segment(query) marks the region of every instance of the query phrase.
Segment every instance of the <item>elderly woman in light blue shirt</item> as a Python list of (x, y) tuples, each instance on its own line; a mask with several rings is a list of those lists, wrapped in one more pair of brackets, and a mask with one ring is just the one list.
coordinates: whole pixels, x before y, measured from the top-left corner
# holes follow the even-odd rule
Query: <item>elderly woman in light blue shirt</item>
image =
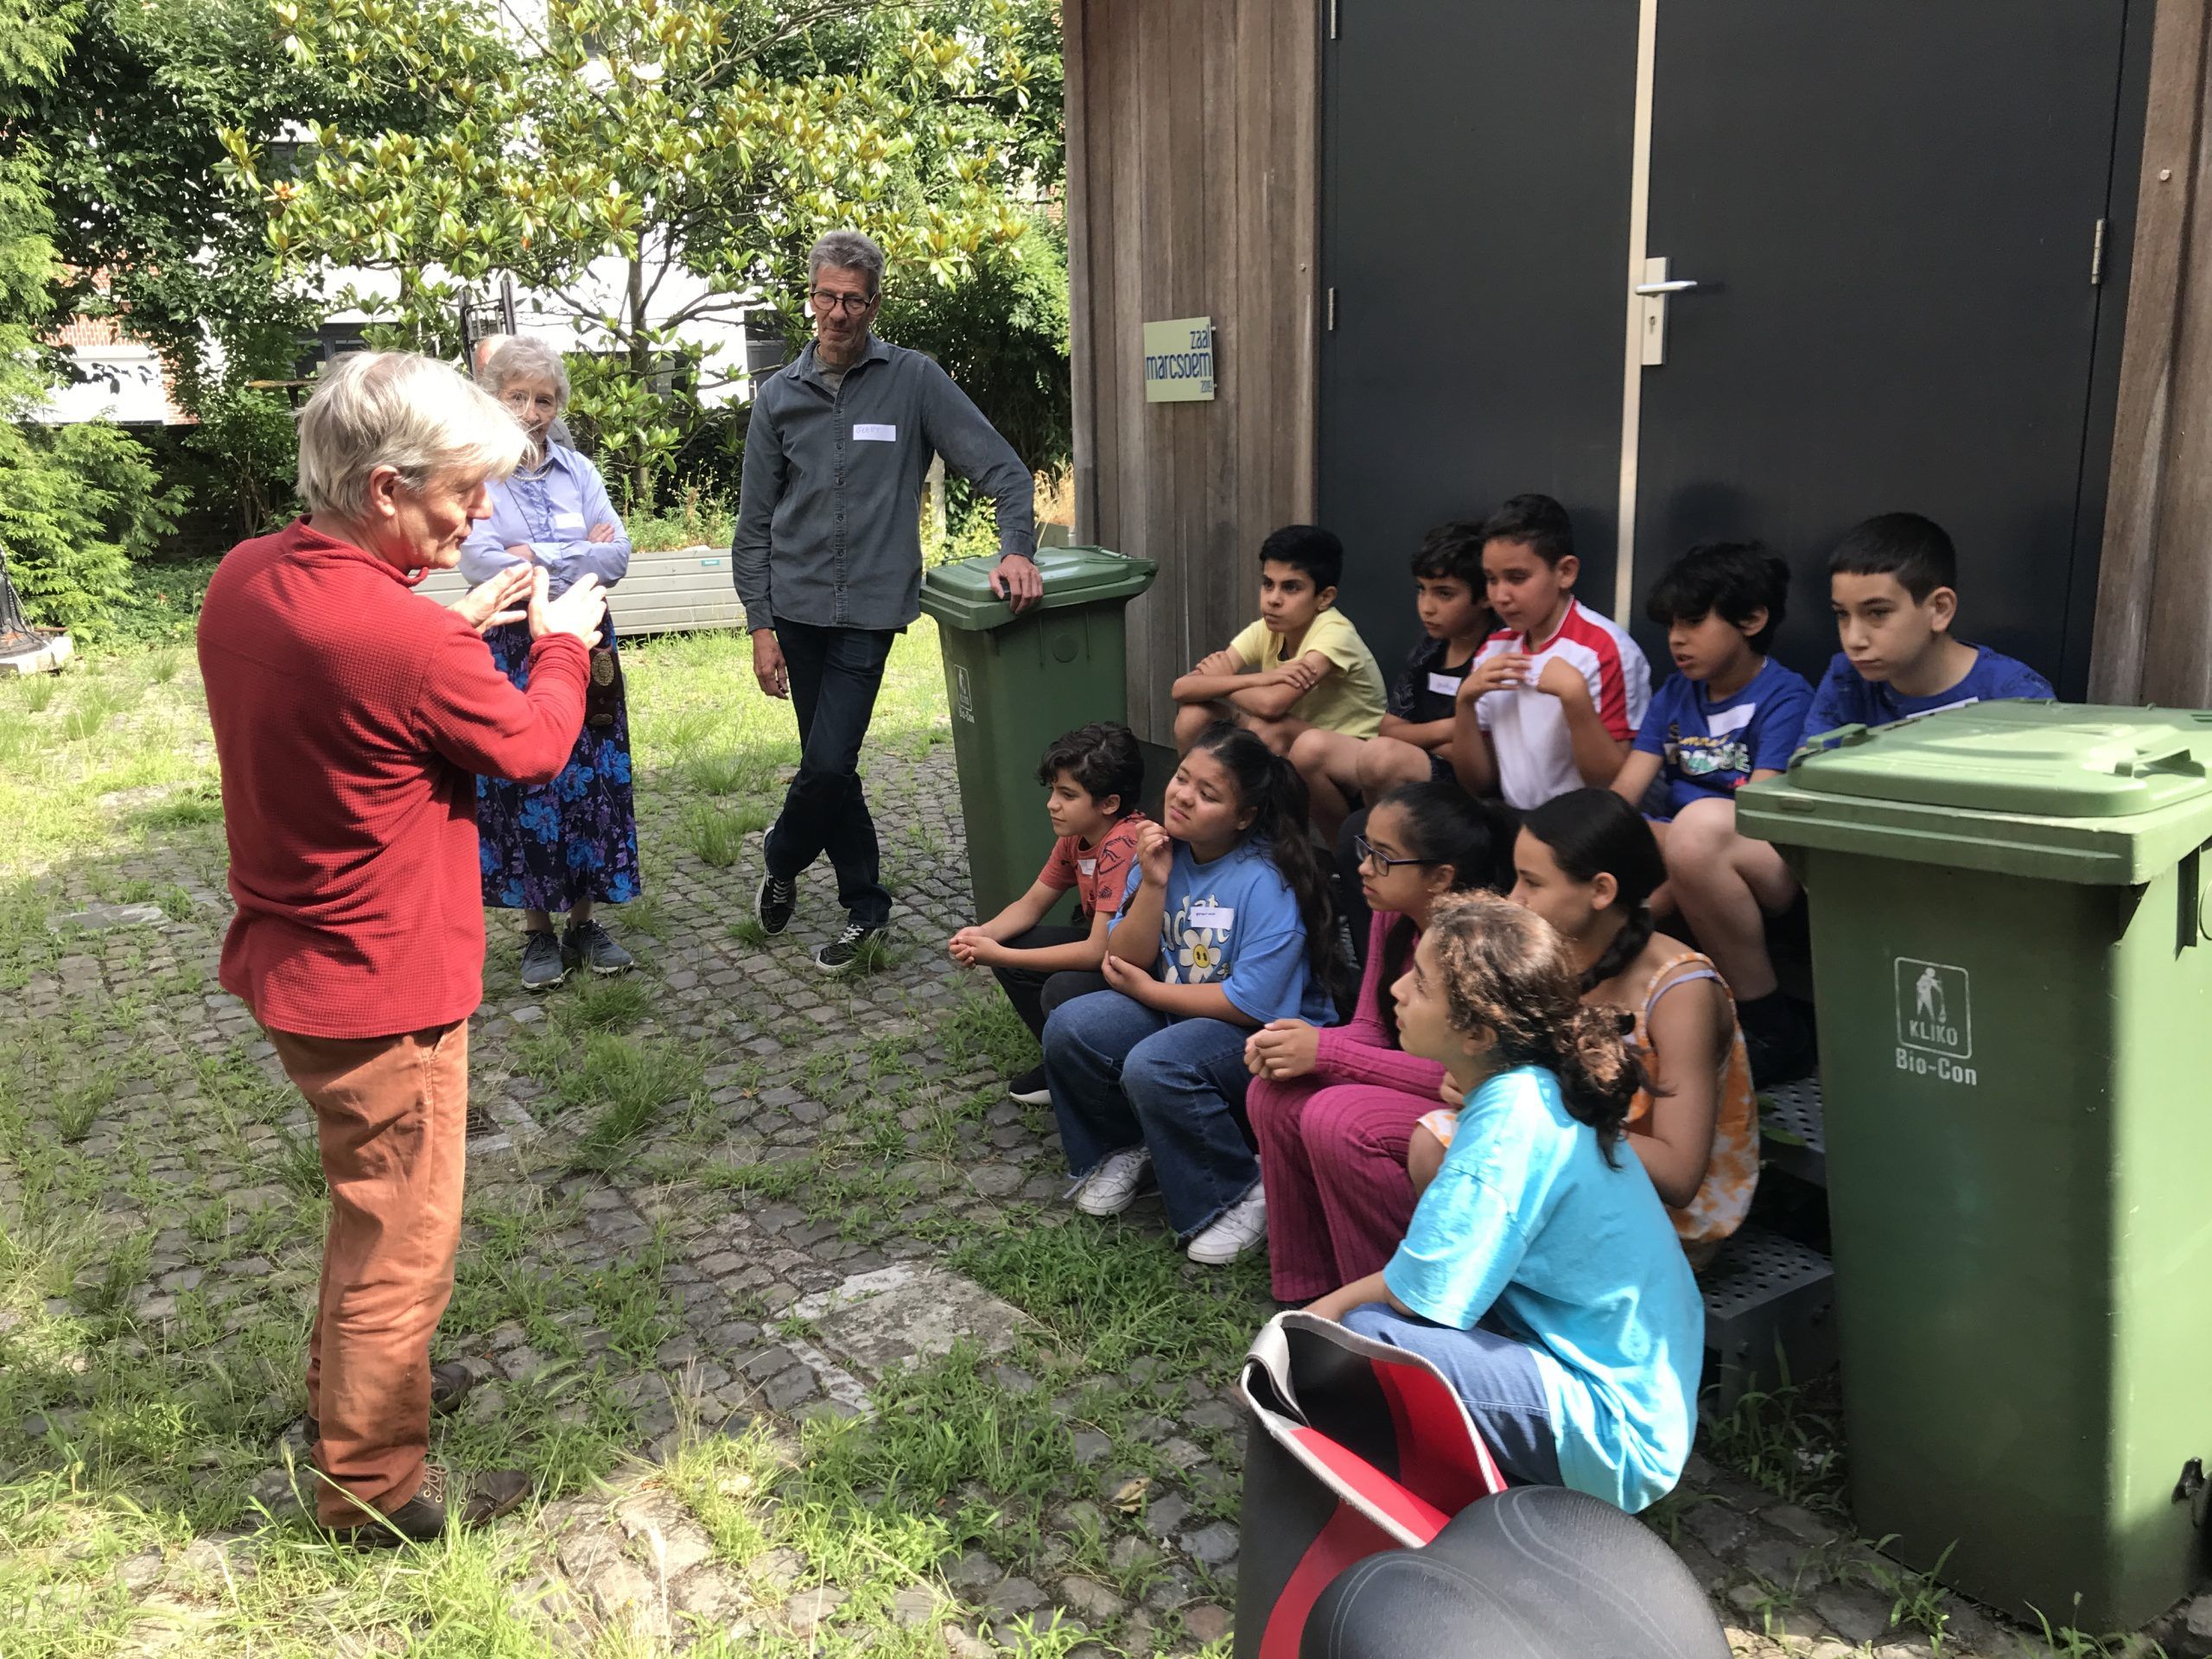
[[(521, 981), (528, 990), (550, 989), (579, 966), (601, 975), (622, 972), (633, 960), (595, 917), (596, 906), (634, 899), (640, 889), (627, 722), (611, 614), (601, 651), (594, 652), (585, 725), (566, 768), (551, 785), (530, 788), (508, 780), (480, 779), (478, 808), (484, 900), (487, 906), (523, 911), (525, 935)], [(461, 573), (474, 585), (518, 563), (545, 568), (556, 597), (588, 571), (610, 589), (626, 575), (632, 549), (595, 466), (548, 434), (569, 398), (569, 379), (559, 353), (542, 340), (519, 335), (503, 341), (489, 356), (479, 379), (515, 416), (532, 442), (531, 452), (512, 477), (489, 486), (493, 514), (475, 525), (461, 552)], [(498, 665), (518, 687), (526, 683), (529, 638), (524, 623), (493, 629), (486, 636)], [(556, 938), (552, 917), (563, 912), (569, 925)]]

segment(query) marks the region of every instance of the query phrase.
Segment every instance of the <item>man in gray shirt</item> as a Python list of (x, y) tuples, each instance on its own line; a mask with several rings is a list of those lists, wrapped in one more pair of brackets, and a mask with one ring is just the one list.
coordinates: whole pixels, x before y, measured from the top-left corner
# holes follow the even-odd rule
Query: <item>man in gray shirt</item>
[(836, 871), (847, 925), (812, 958), (824, 972), (846, 971), (887, 927), (891, 901), (880, 883), (878, 842), (855, 769), (893, 639), (919, 614), (919, 506), (923, 477), (936, 454), (995, 501), (1001, 553), (989, 584), (1019, 612), (1042, 595), (1034, 561), (1033, 480), (1012, 448), (935, 362), (876, 339), (869, 328), (880, 302), (885, 256), (870, 238), (842, 230), (823, 236), (809, 254), (815, 340), (756, 390), (746, 442), (732, 563), (762, 691), (793, 700), (802, 742), (802, 763), (764, 845), (766, 871), (756, 894), (756, 916), (768, 934), (782, 933), (796, 909), (798, 875), (825, 852)]

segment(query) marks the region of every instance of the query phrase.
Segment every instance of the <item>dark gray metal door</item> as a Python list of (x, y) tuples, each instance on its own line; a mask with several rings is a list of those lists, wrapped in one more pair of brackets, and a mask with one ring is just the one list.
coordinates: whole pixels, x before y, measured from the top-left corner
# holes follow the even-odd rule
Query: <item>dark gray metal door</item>
[(1408, 564), (1423, 531), (1442, 519), (1480, 516), (1512, 493), (1544, 490), (1569, 505), (1588, 567), (1586, 592), (1609, 595), (1616, 531), (1637, 20), (1636, 0), (1337, 0), (1335, 39), (1323, 41), (1324, 128), (1319, 487), (1320, 517), (1348, 546), (1343, 602), (1390, 673), (1417, 633)]
[[(1642, 372), (1635, 545), (1636, 607), (1668, 558), (1697, 539), (1758, 535), (1788, 555), (1797, 572), (1781, 654), (1811, 675), (1836, 649), (1821, 568), (1842, 531), (1876, 511), (1917, 510), (1946, 525), (1961, 550), (1961, 634), (2023, 658), (2076, 696), (2084, 685), (2133, 203), (2136, 131), (2151, 7), (2113, 0), (1659, 0), (1646, 251), (1699, 286), (1669, 298), (1664, 363)], [(2101, 282), (2092, 281), (2102, 220)]]

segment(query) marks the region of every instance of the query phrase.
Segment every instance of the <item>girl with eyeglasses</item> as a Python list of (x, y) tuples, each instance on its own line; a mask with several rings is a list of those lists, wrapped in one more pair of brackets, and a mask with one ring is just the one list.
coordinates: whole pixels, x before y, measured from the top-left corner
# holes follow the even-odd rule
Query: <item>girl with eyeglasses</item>
[(1246, 1040), (1245, 1062), (1254, 1078), (1245, 1095), (1270, 1206), (1269, 1249), (1274, 1294), (1286, 1304), (1304, 1302), (1381, 1268), (1404, 1235), (1416, 1197), (1406, 1168), (1409, 1139), (1422, 1115), (1437, 1108), (1444, 1067), (1402, 1052), (1388, 988), (1404, 973), (1435, 903), (1446, 894), (1506, 885), (1510, 832), (1488, 810), (1448, 783), (1403, 785), (1376, 804), (1357, 841), (1363, 894), (1373, 913), (1356, 1007), (1349, 1024), (1324, 1030), (1294, 1019), (1273, 1020)]

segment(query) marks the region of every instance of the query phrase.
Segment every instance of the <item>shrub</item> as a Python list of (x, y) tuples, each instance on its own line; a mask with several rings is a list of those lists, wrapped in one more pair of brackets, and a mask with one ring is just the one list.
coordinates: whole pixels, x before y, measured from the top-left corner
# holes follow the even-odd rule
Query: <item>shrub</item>
[(147, 553), (172, 527), (187, 498), (181, 489), (162, 487), (144, 449), (121, 429), (105, 421), (51, 427), (0, 423), (0, 544), (31, 620), (98, 638), (117, 607), (127, 601), (130, 559)]

